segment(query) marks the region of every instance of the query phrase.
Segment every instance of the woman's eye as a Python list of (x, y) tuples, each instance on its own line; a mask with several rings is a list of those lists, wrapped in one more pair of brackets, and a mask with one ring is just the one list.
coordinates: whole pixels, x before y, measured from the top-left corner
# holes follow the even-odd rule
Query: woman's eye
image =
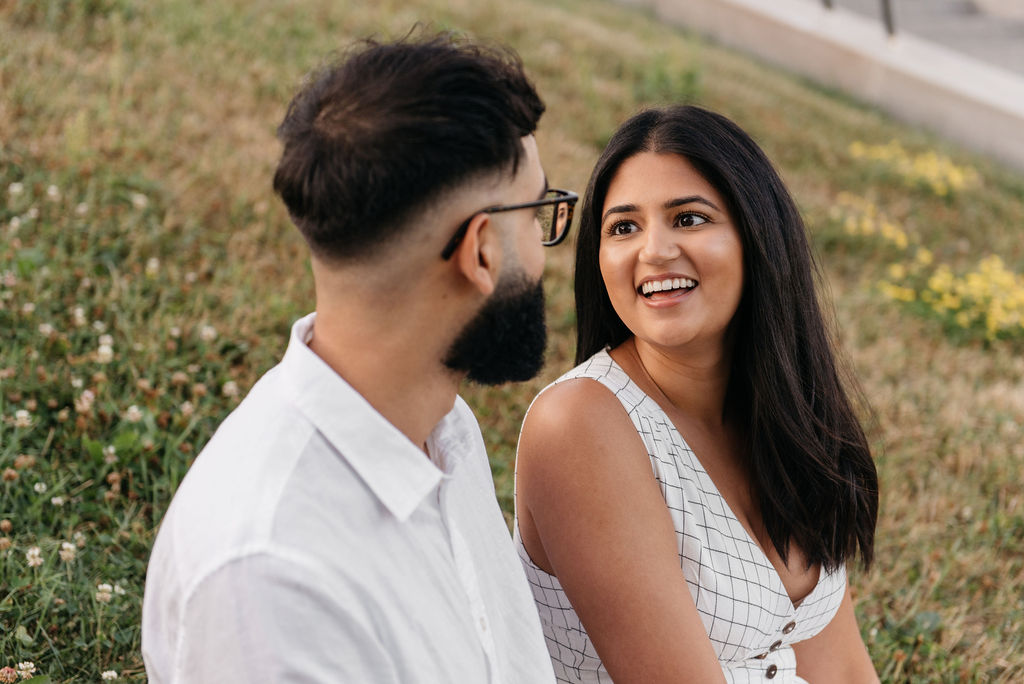
[(708, 220), (705, 216), (695, 213), (685, 212), (677, 216), (676, 221), (676, 225), (679, 227), (694, 227), (707, 222)]
[(607, 232), (610, 236), (619, 236), (631, 234), (639, 230), (636, 224), (628, 221), (621, 221), (615, 223), (608, 227)]

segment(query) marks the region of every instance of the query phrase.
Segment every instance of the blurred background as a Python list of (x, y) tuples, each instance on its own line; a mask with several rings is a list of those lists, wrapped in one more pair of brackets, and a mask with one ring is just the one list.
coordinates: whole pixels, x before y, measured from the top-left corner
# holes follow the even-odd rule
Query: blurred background
[[(62, 682), (145, 679), (139, 649), (139, 617), (148, 549), (175, 487), (216, 426), (284, 351), (291, 322), (314, 307), (305, 246), (269, 187), (280, 149), (273, 133), (302, 77), (359, 36), (401, 37), (418, 23), (508, 45), (520, 52), (548, 107), (537, 136), (551, 184), (582, 191), (596, 157), (618, 124), (643, 106), (689, 101), (720, 111), (749, 131), (779, 168), (803, 211), (823, 273), (821, 293), (841, 352), (870, 402), (863, 415), (879, 467), (883, 491), (875, 566), (851, 574), (860, 626), (883, 682), (1020, 682), (1024, 675), (1024, 178), (1011, 152), (1021, 146), (1021, 128), (999, 133), (1020, 86), (1021, 19), (1015, 2), (891, 0), (895, 33), (889, 34), (880, 4), (862, 0), (721, 0), (698, 21), (689, 16), (700, 1), (510, 0), (343, 1), (0, 0), (0, 666)], [(523, 412), (538, 390), (573, 365), (572, 244), (548, 250), (546, 281), (551, 339), (544, 373), (532, 383), (463, 391), (480, 418), (500, 502), (510, 521), (515, 445)], [(983, 24), (993, 28), (972, 47), (954, 42)], [(942, 92), (930, 79), (928, 66), (941, 66), (952, 87)], [(829, 44), (855, 60), (830, 62)], [(880, 96), (905, 95), (899, 107)]]

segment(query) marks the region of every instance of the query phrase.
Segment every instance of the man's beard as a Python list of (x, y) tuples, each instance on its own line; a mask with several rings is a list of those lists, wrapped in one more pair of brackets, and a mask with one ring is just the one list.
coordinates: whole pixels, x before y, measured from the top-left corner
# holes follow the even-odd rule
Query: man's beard
[(511, 381), (524, 381), (535, 377), (542, 367), (546, 345), (545, 302), (541, 278), (531, 284), (524, 274), (520, 273), (512, 277), (500, 279), (495, 292), (476, 315), (461, 331), (447, 352), (444, 362), (449, 369), (467, 373), (470, 380), (485, 385), (496, 385)]

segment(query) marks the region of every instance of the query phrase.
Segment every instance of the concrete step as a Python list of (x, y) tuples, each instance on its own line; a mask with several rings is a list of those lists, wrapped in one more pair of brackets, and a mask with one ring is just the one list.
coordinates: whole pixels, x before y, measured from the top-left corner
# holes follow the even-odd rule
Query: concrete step
[[(982, 9), (986, 5), (970, 0), (891, 0), (896, 31), (909, 33), (1024, 76), (1024, 19), (1004, 12)], [(832, 5), (882, 23), (881, 0), (832, 0)]]
[[(920, 124), (1024, 170), (1024, 60), (1012, 61), (1022, 42), (1008, 47), (1007, 42), (972, 35), (967, 23), (977, 14), (965, 0), (900, 0), (909, 16), (925, 6), (944, 7), (948, 18), (944, 31), (969, 37), (962, 42), (980, 54), (987, 39), (995, 53), (994, 61), (986, 61), (951, 39), (931, 38), (905, 30), (888, 37), (878, 22), (841, 5), (828, 12), (819, 0), (618, 0), (623, 3), (648, 7), (665, 20), (701, 32), (724, 44), (748, 52), (771, 63), (873, 103), (910, 122)], [(838, 0), (842, 2), (865, 2), (869, 0)]]

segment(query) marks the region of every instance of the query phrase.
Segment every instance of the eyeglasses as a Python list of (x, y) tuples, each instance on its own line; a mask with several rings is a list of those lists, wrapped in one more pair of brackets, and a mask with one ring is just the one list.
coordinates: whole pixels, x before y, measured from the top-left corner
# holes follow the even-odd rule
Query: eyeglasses
[(441, 257), (446, 260), (450, 258), (462, 240), (473, 218), (480, 213), (496, 213), (531, 208), (536, 208), (536, 218), (542, 229), (542, 244), (546, 246), (556, 245), (563, 241), (568, 233), (578, 195), (570, 190), (549, 189), (543, 198), (525, 203), (495, 206), (480, 210), (465, 220), (459, 227), (442, 252)]

